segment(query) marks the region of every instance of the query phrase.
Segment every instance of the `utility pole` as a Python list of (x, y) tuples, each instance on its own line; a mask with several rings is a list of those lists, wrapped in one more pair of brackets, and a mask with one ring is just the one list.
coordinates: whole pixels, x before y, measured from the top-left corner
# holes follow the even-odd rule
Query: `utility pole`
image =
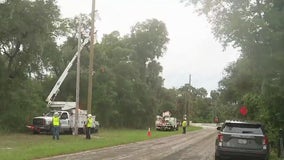
[(191, 87), (191, 74), (189, 74), (189, 84)]
[[(75, 118), (75, 124), (74, 135), (78, 135), (78, 123), (79, 101), (80, 85), (80, 51), (77, 56), (77, 64), (76, 85), (76, 101)], [(79, 18), (78, 36), (78, 51), (81, 46), (81, 15)]]
[(88, 97), (87, 108), (88, 114), (91, 114), (92, 102), (92, 92), (93, 84), (92, 86), (93, 78), (93, 67), (94, 51), (95, 40), (94, 38), (95, 22), (95, 0), (92, 0), (92, 4), (91, 19), (91, 39), (90, 48), (89, 65), (89, 70), (88, 87)]
[[(188, 93), (189, 91), (189, 97), (188, 97), (190, 101), (191, 96), (190, 98), (191, 92), (191, 74), (189, 74), (189, 88)], [(190, 105), (188, 101), (188, 110), (190, 113)]]
[[(188, 94), (186, 104), (187, 105), (186, 108), (186, 114), (189, 118), (190, 116), (189, 115), (191, 110), (190, 109), (190, 100), (191, 96), (190, 98), (191, 92), (191, 74), (189, 74), (189, 81), (188, 85), (189, 83), (188, 87), (189, 87), (187, 91)], [(189, 119), (187, 119), (188, 123), (189, 125)]]

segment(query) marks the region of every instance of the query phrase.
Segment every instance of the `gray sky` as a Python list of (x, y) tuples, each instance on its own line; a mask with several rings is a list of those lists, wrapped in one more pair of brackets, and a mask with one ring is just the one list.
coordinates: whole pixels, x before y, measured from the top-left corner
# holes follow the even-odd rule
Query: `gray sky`
[[(166, 25), (169, 35), (170, 41), (168, 45), (167, 44), (168, 49), (163, 58), (159, 60), (163, 68), (162, 76), (165, 80), (163, 85), (167, 88), (178, 88), (189, 82), (189, 74), (191, 74), (191, 86), (198, 88), (204, 87), (210, 94), (211, 90), (217, 89), (218, 83), (223, 77), (223, 71), (226, 66), (237, 59), (239, 55), (239, 53), (236, 49), (228, 48), (224, 52), (220, 43), (215, 40), (211, 32), (210, 27), (205, 17), (199, 16), (194, 11), (193, 7), (185, 7), (185, 5), (179, 2), (181, 0), (96, 0), (96, 9), (98, 12), (100, 19), (95, 22), (97, 32), (99, 40), (103, 34), (108, 34), (116, 30), (118, 31), (123, 35), (130, 33), (130, 28), (138, 22), (142, 22), (148, 19), (155, 18), (164, 22)], [(80, 13), (89, 14), (91, 11), (92, 0), (57, 0), (63, 17), (73, 17), (79, 15)]]

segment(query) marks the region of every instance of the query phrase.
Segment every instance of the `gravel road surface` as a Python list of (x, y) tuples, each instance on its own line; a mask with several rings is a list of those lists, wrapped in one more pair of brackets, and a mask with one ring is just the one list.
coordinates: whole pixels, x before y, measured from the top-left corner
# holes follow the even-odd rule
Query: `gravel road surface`
[(160, 159), (167, 160), (214, 160), (214, 144), (215, 138), (217, 134), (216, 128), (209, 124), (210, 125), (205, 125), (203, 129), (198, 131), (190, 132), (183, 134), (167, 137), (139, 142), (111, 147), (100, 149), (92, 150), (70, 154), (51, 157), (40, 159), (41, 160), (99, 160), (162, 160)]

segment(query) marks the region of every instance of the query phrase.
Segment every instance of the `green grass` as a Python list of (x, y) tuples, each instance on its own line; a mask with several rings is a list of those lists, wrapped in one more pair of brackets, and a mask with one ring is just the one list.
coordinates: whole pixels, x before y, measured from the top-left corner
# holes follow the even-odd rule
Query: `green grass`
[[(140, 141), (157, 138), (174, 135), (177, 134), (181, 134), (182, 130), (169, 132), (156, 131), (152, 130), (151, 132), (152, 136), (150, 137), (147, 136), (147, 130), (115, 129), (100, 129), (99, 133), (93, 134), (91, 140), (86, 140), (84, 135), (72, 136), (74, 135), (60, 135), (60, 140), (52, 140), (52, 135), (44, 135), (22, 134), (1, 134), (0, 137), (1, 138), (0, 145), (0, 154), (1, 160), (26, 160), (45, 157), (75, 152), (112, 146)], [(192, 126), (187, 129), (190, 131), (201, 129), (200, 127), (194, 127)]]

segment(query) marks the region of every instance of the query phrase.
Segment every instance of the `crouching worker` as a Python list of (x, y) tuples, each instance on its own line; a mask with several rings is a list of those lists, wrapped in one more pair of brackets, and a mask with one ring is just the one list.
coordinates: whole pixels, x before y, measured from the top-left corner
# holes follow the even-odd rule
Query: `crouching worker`
[(60, 125), (59, 113), (57, 112), (55, 112), (52, 118), (52, 128), (53, 136), (53, 140), (55, 140), (55, 137), (58, 141), (59, 139)]
[(91, 133), (91, 129), (93, 122), (92, 115), (90, 114), (89, 113), (87, 117), (86, 132), (86, 139), (91, 139), (91, 135), (90, 137)]

